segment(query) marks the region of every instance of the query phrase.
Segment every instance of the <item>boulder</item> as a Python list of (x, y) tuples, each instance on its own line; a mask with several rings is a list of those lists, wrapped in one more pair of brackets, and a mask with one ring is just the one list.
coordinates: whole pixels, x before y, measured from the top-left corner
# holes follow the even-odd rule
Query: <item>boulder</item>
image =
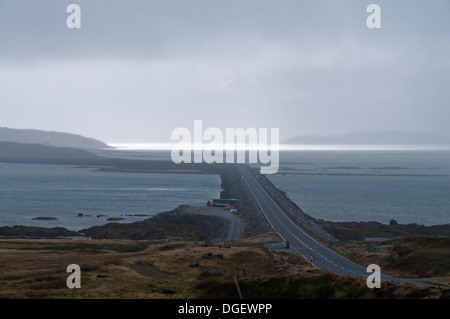
[(155, 288), (157, 289), (153, 289), (152, 292), (156, 292), (164, 294), (175, 294), (176, 292), (175, 290), (168, 288)]
[(208, 271), (208, 274), (212, 276), (220, 276), (223, 274), (218, 270), (210, 270), (212, 271)]
[(390, 226), (394, 226), (398, 225), (398, 222), (396, 220), (392, 219), (391, 219), (389, 223)]

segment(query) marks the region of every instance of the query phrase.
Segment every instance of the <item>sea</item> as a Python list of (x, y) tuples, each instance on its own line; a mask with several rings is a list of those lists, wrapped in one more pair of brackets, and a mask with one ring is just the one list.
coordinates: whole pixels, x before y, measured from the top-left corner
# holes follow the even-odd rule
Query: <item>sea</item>
[[(124, 218), (119, 222), (133, 222), (142, 220), (160, 212), (169, 211), (183, 204), (206, 206), (207, 201), (220, 196), (221, 186), (221, 180), (218, 175), (198, 174), (168, 174), (144, 173), (101, 172), (94, 168), (84, 168), (62, 165), (20, 164), (0, 163), (0, 226), (9, 226), (18, 225), (48, 227), (64, 227), (71, 230), (79, 230), (93, 226), (108, 223), (108, 218)], [(57, 220), (36, 220), (35, 217), (51, 217)]]
[[(265, 176), (305, 212), (315, 218), (336, 222), (353, 221), (376, 221), (387, 225), (392, 219), (402, 224), (416, 223), (428, 226), (450, 223), (450, 150), (314, 150), (281, 151), (279, 169), (276, 174)], [(122, 222), (132, 222), (144, 219), (160, 212), (171, 210), (183, 204), (204, 206), (207, 201), (220, 196), (221, 182), (219, 175), (173, 173), (169, 174), (149, 173), (106, 172), (90, 167), (81, 167), (62, 165), (23, 164), (0, 163), (0, 226), (21, 225), (47, 227), (64, 227), (73, 231), (107, 223), (110, 217), (123, 218)], [(170, 159), (169, 151), (135, 150), (123, 150), (105, 151), (101, 154), (106, 156), (136, 159)], [(35, 217), (52, 217), (56, 220), (36, 220)]]
[(305, 151), (285, 152), (280, 154), (280, 168), (276, 175), (266, 175), (276, 187), (281, 190), (306, 213), (317, 219), (336, 222), (355, 221), (374, 221), (387, 224), (392, 220), (402, 224), (414, 223), (428, 226), (450, 223), (450, 151), (409, 150), (395, 151), (390, 150), (362, 151)]

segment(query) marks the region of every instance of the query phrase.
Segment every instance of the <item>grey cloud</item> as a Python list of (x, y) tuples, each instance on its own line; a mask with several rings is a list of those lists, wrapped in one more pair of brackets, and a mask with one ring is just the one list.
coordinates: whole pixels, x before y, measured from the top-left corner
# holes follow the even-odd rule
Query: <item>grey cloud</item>
[[(450, 130), (445, 119), (449, 117), (450, 81), (450, 4), (447, 0), (423, 1), (398, 1), (376, 0), (382, 9), (382, 30), (370, 30), (365, 26), (367, 1), (353, 0), (302, 1), (298, 0), (274, 1), (265, 0), (227, 1), (196, 0), (120, 1), (92, 0), (50, 1), (0, 0), (0, 113), (2, 126), (68, 131), (88, 135), (111, 142), (168, 141), (172, 129), (179, 126), (191, 127), (194, 119), (202, 119), (205, 126), (226, 127), (279, 127), (282, 139), (301, 134), (337, 134), (369, 129), (427, 131), (450, 136)], [(69, 3), (78, 3), (82, 9), (82, 29), (70, 30), (65, 27), (66, 8)]]

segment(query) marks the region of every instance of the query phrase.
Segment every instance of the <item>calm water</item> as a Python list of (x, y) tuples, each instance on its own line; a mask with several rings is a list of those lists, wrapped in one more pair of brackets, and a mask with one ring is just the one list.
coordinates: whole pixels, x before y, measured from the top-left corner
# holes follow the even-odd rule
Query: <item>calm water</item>
[[(450, 223), (450, 151), (297, 151), (280, 153), (281, 162), (278, 175), (267, 175), (271, 181), (308, 214), (316, 218), (333, 221), (376, 221), (387, 224), (392, 218), (401, 223), (416, 223), (426, 225), (445, 224)], [(33, 225), (49, 227), (60, 226), (75, 230), (105, 223), (107, 217), (125, 217), (124, 223), (135, 221), (148, 217), (126, 217), (125, 214), (153, 214), (163, 211), (171, 210), (181, 204), (204, 205), (207, 200), (218, 197), (221, 189), (219, 175), (121, 173), (103, 172), (57, 165), (9, 164), (0, 163), (0, 225)], [(119, 154), (124, 157), (146, 159), (171, 159), (167, 153), (155, 152), (135, 152)], [(40, 216), (57, 217), (57, 221), (36, 221), (31, 218)], [(77, 217), (78, 212), (92, 217)]]
[[(306, 212), (315, 218), (333, 221), (376, 221), (387, 224), (392, 218), (401, 223), (416, 223), (425, 225), (450, 224), (450, 150), (416, 150), (406, 146), (403, 150), (377, 150), (363, 151), (351, 150), (343, 151), (305, 150), (280, 152), (280, 169), (277, 175), (267, 175), (275, 186), (287, 193), (288, 197)], [(170, 159), (170, 155), (162, 151), (156, 152), (135, 152), (131, 151), (123, 154), (131, 158), (150, 159)]]
[[(123, 222), (132, 222), (149, 217), (127, 217), (122, 215), (133, 214), (151, 214), (174, 209), (180, 204), (205, 205), (207, 200), (218, 197), (221, 189), (221, 183), (219, 175), (200, 175), (97, 172), (90, 169), (83, 169), (57, 165), (13, 164), (0, 163), (0, 225), (34, 225), (46, 227), (60, 226), (75, 230), (106, 223), (107, 217), (118, 217), (127, 218)], [(38, 216), (55, 217), (57, 221), (40, 221), (31, 219)], [(93, 216), (78, 217), (79, 213)], [(100, 217), (96, 215), (108, 215)]]
[(299, 151), (281, 153), (279, 175), (267, 175), (274, 185), (287, 193), (288, 197), (307, 213), (315, 218), (333, 221), (376, 221), (387, 224), (392, 218), (401, 223), (416, 223), (426, 225), (445, 224), (450, 223), (450, 152), (445, 151)]

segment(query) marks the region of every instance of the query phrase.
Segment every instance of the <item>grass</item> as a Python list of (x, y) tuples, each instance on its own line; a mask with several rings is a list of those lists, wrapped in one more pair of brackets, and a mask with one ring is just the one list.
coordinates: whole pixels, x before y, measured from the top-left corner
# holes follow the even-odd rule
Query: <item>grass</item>
[[(17, 240), (0, 240), (0, 298), (82, 298), (86, 299), (119, 298), (123, 299), (162, 298), (190, 299), (197, 298), (238, 298), (236, 288), (232, 279), (232, 272), (236, 273), (244, 298), (286, 298), (290, 299), (319, 298), (333, 299), (348, 298), (446, 298), (450, 297), (444, 290), (421, 288), (405, 285), (395, 285), (387, 283), (380, 289), (368, 289), (363, 279), (336, 276), (316, 269), (310, 269), (310, 264), (298, 255), (272, 251), (265, 248), (261, 242), (269, 242), (274, 239), (269, 236), (262, 236), (223, 245), (205, 246), (203, 242), (171, 242), (119, 240)], [(65, 281), (69, 275), (66, 271), (68, 264), (78, 264), (81, 269), (81, 289), (68, 289)], [(380, 251), (387, 256), (395, 245), (405, 245), (412, 251), (429, 244), (433, 247), (433, 240), (416, 243), (406, 241), (379, 244)], [(170, 288), (177, 292), (173, 295), (167, 295), (152, 291), (159, 288)], [(363, 247), (355, 244), (346, 248), (350, 251), (353, 250), (356, 258)], [(221, 276), (212, 276), (207, 272), (211, 270), (220, 270)], [(445, 248), (445, 242), (438, 242), (437, 247)], [(100, 273), (108, 276), (103, 278), (96, 277)], [(206, 258), (201, 257), (209, 253), (213, 256)], [(196, 267), (191, 267), (192, 262), (200, 264)], [(378, 254), (369, 258), (382, 258)]]
[[(202, 271), (218, 269), (226, 276), (231, 276), (231, 268), (244, 259), (233, 261), (234, 255), (239, 256), (240, 251), (258, 248), (240, 247), (222, 248), (216, 247), (203, 247), (202, 243), (189, 243), (171, 242), (167, 243), (151, 242), (140, 242), (124, 240), (1, 240), (0, 245), (0, 298), (161, 298), (172, 297), (152, 292), (154, 288), (168, 287), (177, 290), (177, 297), (188, 298), (196, 295), (192, 283), (197, 281), (198, 274)], [(66, 287), (66, 280), (69, 275), (66, 271), (67, 266), (74, 263), (81, 267), (82, 288), (73, 290)], [(150, 265), (168, 276), (151, 275), (147, 276), (132, 270), (133, 265)], [(250, 256), (247, 265), (258, 262), (266, 253), (259, 249), (257, 256)], [(209, 252), (216, 254), (223, 254), (224, 258), (201, 259), (202, 255)], [(194, 261), (203, 264), (198, 268), (189, 267)], [(107, 274), (107, 278), (97, 278), (98, 273)]]
[[(403, 285), (395, 285), (390, 283), (386, 283), (379, 289), (368, 289), (364, 280), (358, 278), (342, 277), (328, 273), (311, 276), (300, 276), (292, 278), (278, 277), (251, 279), (246, 279), (239, 281), (240, 289), (245, 299), (388, 299), (412, 299), (419, 298), (442, 297), (442, 292), (434, 288), (420, 288)], [(233, 283), (229, 281), (220, 281), (209, 279), (205, 279), (196, 286), (201, 291), (200, 298), (214, 298), (221, 299), (238, 298), (237, 289)]]
[(46, 250), (52, 253), (60, 253), (66, 251), (90, 252), (95, 253), (101, 250), (108, 250), (120, 252), (136, 252), (145, 250), (149, 245), (148, 243), (129, 240), (111, 240), (107, 241), (97, 240), (90, 241), (82, 240), (52, 240), (17, 240), (13, 241), (7, 240), (0, 241), (0, 248), (5, 247), (9, 249), (24, 250), (33, 251)]
[[(345, 256), (351, 260), (364, 266), (374, 263), (380, 265), (382, 271), (392, 275), (403, 277), (415, 277), (422, 278), (450, 276), (450, 238), (442, 237), (419, 237), (415, 238), (403, 238), (374, 243), (370, 243), (364, 242), (341, 245), (336, 245), (332, 247), (339, 253)], [(370, 246), (376, 248), (376, 253), (368, 253), (367, 249)]]
[(161, 251), (165, 251), (169, 250), (176, 249), (184, 247), (184, 244), (180, 243), (175, 243), (173, 244), (169, 244), (159, 247), (160, 252)]

